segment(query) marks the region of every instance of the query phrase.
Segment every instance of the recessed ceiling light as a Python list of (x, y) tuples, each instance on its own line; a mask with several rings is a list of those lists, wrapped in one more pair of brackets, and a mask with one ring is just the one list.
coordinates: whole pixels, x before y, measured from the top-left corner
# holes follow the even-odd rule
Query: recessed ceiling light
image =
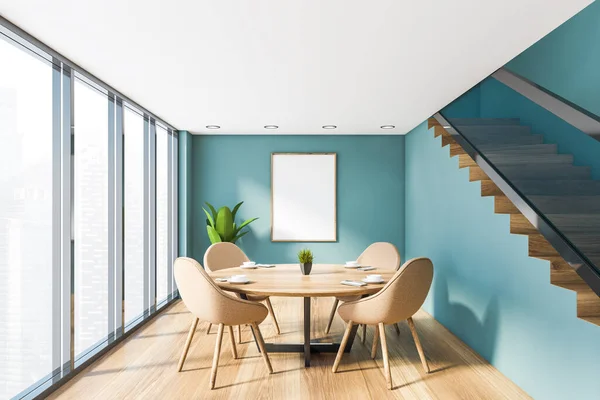
[(206, 128), (209, 129), (220, 129), (220, 126), (216, 125), (207, 125)]
[(384, 129), (393, 129), (396, 127), (393, 125), (383, 125), (379, 128)]
[(325, 125), (321, 127), (324, 129), (335, 129), (338, 127), (335, 125)]
[(280, 128), (276, 125), (265, 125), (264, 128), (267, 129), (277, 129)]

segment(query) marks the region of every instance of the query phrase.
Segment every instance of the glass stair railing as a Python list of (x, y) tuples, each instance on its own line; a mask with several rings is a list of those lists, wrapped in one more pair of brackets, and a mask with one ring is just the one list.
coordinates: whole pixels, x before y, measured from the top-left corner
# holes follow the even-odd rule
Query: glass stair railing
[[(600, 142), (594, 139), (600, 131), (600, 119), (507, 70), (500, 70), (434, 116), (452, 142), (450, 146), (461, 146), (461, 151), (454, 150), (454, 155), (459, 154), (459, 167), (470, 167), (470, 181), (482, 181), (482, 191), (497, 196), (495, 202), (496, 212), (511, 214), (511, 232), (530, 235), (530, 255), (566, 265), (576, 272), (571, 289), (590, 289), (600, 296)], [(600, 299), (594, 317), (600, 325)]]

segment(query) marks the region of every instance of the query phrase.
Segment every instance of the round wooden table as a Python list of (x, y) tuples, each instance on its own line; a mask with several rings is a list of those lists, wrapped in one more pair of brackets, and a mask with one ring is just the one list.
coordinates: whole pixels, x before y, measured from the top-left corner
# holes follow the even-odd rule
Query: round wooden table
[[(209, 273), (212, 278), (227, 278), (233, 275), (245, 274), (250, 282), (246, 284), (233, 284), (226, 282), (216, 282), (222, 289), (238, 293), (245, 299), (249, 295), (293, 297), (304, 297), (304, 343), (298, 344), (266, 343), (267, 352), (297, 352), (304, 353), (305, 366), (310, 366), (310, 353), (337, 352), (339, 348), (339, 343), (333, 343), (311, 342), (310, 333), (311, 320), (310, 315), (311, 297), (320, 297), (364, 296), (378, 292), (393, 275), (395, 271), (376, 269), (368, 271), (362, 271), (333, 264), (314, 264), (310, 275), (302, 275), (299, 264), (278, 264), (274, 267), (268, 268), (244, 269), (237, 267), (223, 269)], [(370, 274), (378, 274), (382, 275), (384, 282), (380, 284), (370, 284), (360, 287), (351, 286), (340, 284), (344, 280), (352, 280), (359, 281)], [(350, 352), (359, 325), (354, 325), (345, 351)]]

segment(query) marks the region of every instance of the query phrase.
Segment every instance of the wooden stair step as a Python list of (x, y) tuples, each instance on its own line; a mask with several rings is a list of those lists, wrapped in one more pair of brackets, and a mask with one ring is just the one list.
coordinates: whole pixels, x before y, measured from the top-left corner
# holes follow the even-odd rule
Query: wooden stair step
[(524, 145), (502, 144), (498, 145), (481, 145), (477, 146), (479, 151), (485, 154), (497, 153), (508, 154), (557, 154), (557, 144), (528, 144)]
[(438, 121), (433, 117), (430, 117), (428, 120), (428, 129), (432, 128), (433, 126), (440, 125)]
[(497, 118), (449, 118), (448, 120), (452, 125), (457, 126), (469, 126), (476, 125), (474, 126), (487, 125), (519, 125), (521, 121), (517, 118), (505, 118), (501, 119)]
[(456, 144), (456, 141), (451, 137), (453, 136), (449, 135), (442, 134), (441, 137), (442, 142), (442, 146), (444, 147), (451, 144)]
[(432, 128), (434, 128), (434, 137), (437, 137), (442, 135), (451, 136), (449, 132), (447, 132), (447, 130), (440, 125), (436, 125)]
[(501, 125), (499, 126), (483, 125), (481, 126), (455, 126), (458, 131), (469, 139), (474, 138), (503, 136), (504, 137), (514, 137), (531, 136), (531, 130), (529, 126), (513, 125)]
[(466, 152), (461, 145), (455, 142), (450, 144), (450, 157), (453, 157), (462, 154), (467, 154)]
[(476, 167), (469, 167), (469, 180), (471, 181), (490, 180), (490, 179), (485, 172), (478, 166), (474, 166)]
[[(551, 179), (572, 179), (579, 180), (586, 179), (591, 177), (591, 172), (590, 167), (584, 166), (577, 166), (558, 164), (530, 164), (532, 165), (508, 166), (499, 166), (498, 168), (502, 174), (506, 176), (509, 180), (526, 180), (530, 179), (534, 180)], [(470, 180), (475, 181), (484, 179), (488, 179), (486, 175), (478, 167), (470, 167)]]
[(530, 195), (526, 197), (544, 214), (593, 214), (600, 213), (600, 196), (546, 196)]
[(540, 234), (529, 235), (529, 256), (533, 257), (546, 259), (548, 257), (560, 257), (560, 255), (546, 239)]
[[(494, 165), (498, 165), (547, 164), (572, 164), (573, 160), (573, 156), (569, 154), (529, 154), (525, 155), (513, 154), (504, 154), (495, 153), (491, 154), (484, 154), (487, 159)], [(459, 156), (459, 168), (463, 168), (477, 165), (471, 157), (465, 154)]]
[(507, 144), (517, 145), (538, 144), (543, 144), (543, 135), (520, 135), (516, 136), (512, 135), (497, 135), (477, 136), (473, 135), (475, 136), (469, 137), (469, 140), (476, 145)]
[(578, 214), (547, 214), (546, 217), (558, 228), (565, 233), (569, 233), (600, 232), (600, 214)]
[(477, 163), (467, 154), (463, 154), (459, 155), (459, 168), (463, 168), (473, 166), (477, 166)]
[(550, 179), (546, 180), (513, 180), (512, 183), (523, 193), (527, 195), (600, 195), (600, 181), (596, 181), (588, 179), (576, 180), (554, 180)]
[(510, 216), (510, 232), (513, 234), (520, 234), (524, 235), (535, 234), (540, 234), (536, 227), (532, 225), (529, 221), (523, 214), (519, 213), (512, 213)]
[(569, 265), (565, 260), (560, 257), (551, 257), (549, 260), (551, 265), (550, 274), (550, 282), (554, 285), (562, 287), (567, 289), (576, 291), (581, 290), (585, 290), (589, 287), (581, 277), (577, 273), (574, 268)]
[(496, 196), (494, 200), (494, 209), (495, 213), (504, 214), (520, 214), (520, 212), (516, 206), (505, 196), (501, 195), (502, 196)]
[(481, 196), (485, 197), (488, 196), (504, 195), (504, 194), (500, 189), (493, 181), (488, 179), (480, 180), (481, 184)]
[(588, 287), (587, 290), (577, 290), (577, 315), (579, 318), (586, 319), (590, 316), (594, 321), (596, 318), (600, 318), (600, 299), (597, 295), (592, 289)]

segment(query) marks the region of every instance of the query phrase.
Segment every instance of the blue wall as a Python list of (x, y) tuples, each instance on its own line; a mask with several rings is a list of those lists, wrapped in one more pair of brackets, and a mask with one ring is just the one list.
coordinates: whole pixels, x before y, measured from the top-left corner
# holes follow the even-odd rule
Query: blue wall
[[(281, 136), (277, 135), (205, 136), (193, 136), (192, 149), (191, 194), (191, 255), (201, 261), (209, 243), (206, 232), (205, 217), (201, 208), (206, 200), (216, 206), (226, 205), (232, 208), (238, 201), (245, 201), (239, 212), (239, 220), (255, 217), (261, 218), (250, 225), (250, 232), (238, 243), (251, 259), (261, 262), (296, 262), (296, 253), (301, 248), (308, 247), (313, 250), (316, 262), (340, 262), (356, 258), (370, 243), (377, 241), (389, 241), (397, 245), (402, 254), (404, 245), (404, 136)], [(270, 157), (271, 152), (337, 152), (337, 203), (338, 243), (271, 243), (270, 238)]]
[(458, 169), (458, 158), (450, 158), (448, 147), (441, 148), (441, 138), (435, 138), (423, 123), (406, 136), (406, 258), (426, 255), (432, 259), (435, 267), (434, 284), (425, 305), (427, 311), (508, 377), (536, 399), (597, 399), (600, 392), (600, 344), (599, 340), (600, 328), (576, 318), (576, 294), (572, 292), (549, 284), (550, 267), (548, 262), (528, 257), (528, 237), (509, 234), (509, 216), (494, 214), (493, 197), (481, 198), (479, 182), (469, 182), (467, 169)]
[(592, 112), (600, 116), (600, 2), (596, 1), (511, 61), (506, 67)]

